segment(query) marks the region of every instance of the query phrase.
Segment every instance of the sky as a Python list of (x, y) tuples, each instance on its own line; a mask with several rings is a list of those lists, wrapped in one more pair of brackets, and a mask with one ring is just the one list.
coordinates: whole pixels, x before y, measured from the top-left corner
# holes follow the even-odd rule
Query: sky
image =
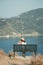
[(39, 8), (43, 8), (43, 0), (0, 0), (0, 17), (4, 18), (8, 18), (20, 15), (22, 13), (32, 10)]

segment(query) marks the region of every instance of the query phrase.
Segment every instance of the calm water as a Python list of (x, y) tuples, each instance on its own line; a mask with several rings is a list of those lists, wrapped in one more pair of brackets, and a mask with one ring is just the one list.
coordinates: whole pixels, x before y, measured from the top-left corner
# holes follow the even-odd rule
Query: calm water
[[(10, 38), (6, 39), (4, 38), (0, 38), (0, 49), (1, 49), (3, 50), (7, 53), (12, 50), (13, 50), (13, 44), (17, 44), (20, 39), (21, 38)], [(25, 37), (25, 39), (28, 45), (29, 44), (37, 44), (37, 53), (43, 54), (43, 36), (41, 37), (42, 36), (38, 37)], [(28, 55), (28, 53), (25, 54)], [(30, 53), (30, 52), (29, 51), (29, 53)], [(20, 54), (20, 53), (19, 52), (19, 54)]]

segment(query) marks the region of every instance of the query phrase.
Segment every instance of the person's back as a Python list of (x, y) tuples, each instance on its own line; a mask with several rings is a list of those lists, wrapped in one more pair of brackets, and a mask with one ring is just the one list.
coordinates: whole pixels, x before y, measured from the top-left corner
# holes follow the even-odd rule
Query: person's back
[(18, 44), (25, 45), (26, 45), (26, 43), (24, 39), (25, 38), (21, 38), (21, 39)]
[(22, 42), (22, 45), (26, 45), (26, 42)]

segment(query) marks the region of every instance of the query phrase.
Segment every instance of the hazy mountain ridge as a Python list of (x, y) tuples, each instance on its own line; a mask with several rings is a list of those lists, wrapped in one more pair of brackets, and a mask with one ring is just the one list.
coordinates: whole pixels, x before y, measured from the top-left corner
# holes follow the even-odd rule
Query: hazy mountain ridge
[(33, 32), (37, 32), (38, 33), (43, 34), (43, 8), (41, 8), (33, 10), (23, 13), (20, 15), (16, 17), (7, 18), (3, 19), (5, 18), (0, 18), (0, 35), (9, 35), (7, 34), (11, 35), (15, 33), (19, 33), (23, 34), (21, 33), (28, 34), (32, 34)]

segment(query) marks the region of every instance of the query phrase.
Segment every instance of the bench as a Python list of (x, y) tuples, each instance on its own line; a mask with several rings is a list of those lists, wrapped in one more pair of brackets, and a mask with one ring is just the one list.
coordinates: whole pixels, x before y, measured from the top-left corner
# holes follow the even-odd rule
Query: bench
[(14, 44), (13, 46), (13, 50), (14, 54), (16, 52), (24, 52), (22, 53), (27, 52), (34, 52), (36, 56), (37, 46), (36, 44), (32, 44), (20, 45)]

